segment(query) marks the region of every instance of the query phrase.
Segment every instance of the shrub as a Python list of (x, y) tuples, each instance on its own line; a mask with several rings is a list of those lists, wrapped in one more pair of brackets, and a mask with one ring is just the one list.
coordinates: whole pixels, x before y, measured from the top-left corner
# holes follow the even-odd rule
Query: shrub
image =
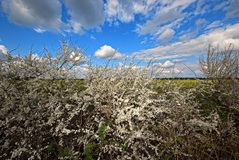
[(201, 70), (205, 75), (207, 78), (211, 78), (212, 80), (216, 80), (216, 82), (220, 84), (221, 83), (228, 79), (232, 80), (236, 80), (234, 79), (239, 78), (239, 51), (233, 49), (233, 45), (231, 43), (228, 47), (223, 50), (220, 49), (219, 46), (215, 48), (213, 48), (210, 44), (207, 51), (206, 59), (203, 58), (205, 57), (201, 57), (199, 61)]
[(202, 57), (199, 59), (201, 71), (205, 75), (208, 80), (209, 91), (207, 97), (213, 102), (221, 106), (221, 110), (233, 110), (228, 112), (234, 113), (237, 112), (237, 116), (238, 116), (239, 110), (239, 74), (239, 51), (234, 49), (232, 44), (231, 43), (228, 47), (223, 50), (222, 49), (218, 47), (214, 48), (210, 45), (207, 52), (206, 58)]
[[(181, 89), (181, 84), (159, 81), (152, 83), (154, 79), (150, 76), (151, 66), (141, 67), (134, 64), (133, 60), (127, 65), (109, 66), (109, 65), (94, 67), (93, 63), (88, 65), (87, 72), (83, 83), (73, 80), (76, 76), (72, 69), (84, 58), (72, 58), (72, 52), (79, 53), (75, 47), (71, 48), (70, 43), (62, 43), (61, 53), (55, 58), (48, 54), (45, 58), (34, 58), (32, 53), (24, 58), (9, 56), (9, 60), (1, 63), (0, 93), (1, 117), (1, 147), (0, 151), (1, 159), (58, 159), (63, 158), (76, 159), (215, 159), (238, 159), (238, 131), (229, 113), (226, 120), (222, 121), (217, 111), (213, 109), (206, 114), (202, 114), (200, 109), (201, 105), (196, 96), (207, 93), (207, 84), (196, 88)], [(160, 87), (160, 92), (155, 91)], [(77, 59), (79, 62), (72, 61)]]

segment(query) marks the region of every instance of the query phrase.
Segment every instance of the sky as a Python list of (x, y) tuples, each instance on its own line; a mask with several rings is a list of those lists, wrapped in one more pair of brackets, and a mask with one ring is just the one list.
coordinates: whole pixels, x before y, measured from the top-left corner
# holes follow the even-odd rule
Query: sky
[(0, 0), (0, 59), (4, 59), (7, 52), (16, 49), (11, 53), (25, 55), (32, 49), (36, 54), (40, 53), (43, 47), (47, 47), (53, 53), (60, 46), (59, 42), (63, 39), (68, 40), (82, 48), (86, 57), (92, 57), (93, 62), (100, 65), (109, 59), (113, 59), (115, 62), (120, 64), (126, 58), (133, 58), (142, 62), (141, 66), (153, 59), (155, 65), (163, 69), (162, 75), (171, 75), (177, 73), (179, 77), (189, 77), (201, 75), (198, 64), (198, 59), (206, 52), (208, 45), (217, 46), (224, 48), (232, 43), (235, 49), (239, 49), (239, 0), (134, 0)]

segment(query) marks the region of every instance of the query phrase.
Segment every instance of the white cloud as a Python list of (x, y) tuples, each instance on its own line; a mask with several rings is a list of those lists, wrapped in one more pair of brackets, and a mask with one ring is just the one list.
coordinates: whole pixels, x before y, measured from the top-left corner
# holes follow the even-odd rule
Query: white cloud
[(208, 23), (206, 19), (200, 18), (196, 21), (196, 25), (198, 31), (199, 28), (205, 27), (204, 26)]
[(211, 5), (205, 5), (207, 4), (205, 0), (198, 0), (196, 3), (195, 13), (196, 15), (199, 14), (204, 14), (208, 9), (207, 8)]
[(169, 68), (174, 66), (174, 62), (173, 64), (172, 62), (167, 60), (164, 64), (161, 65), (161, 67), (165, 68)]
[(215, 21), (211, 23), (205, 28), (206, 30), (211, 29), (213, 29), (223, 26), (223, 23), (221, 21), (217, 20), (218, 21)]
[(156, 60), (168, 59), (173, 58), (179, 58), (196, 55), (202, 54), (207, 48), (209, 44), (211, 44), (215, 46), (219, 45), (223, 48), (227, 46), (231, 43), (234, 44), (234, 49), (235, 49), (239, 50), (239, 22), (238, 24), (232, 25), (227, 26), (225, 29), (221, 28), (220, 29), (216, 29), (207, 34), (203, 34), (198, 37), (194, 39), (192, 39), (186, 42), (177, 42), (164, 46), (160, 46), (153, 48), (139, 51), (139, 52), (134, 53), (138, 59), (142, 59), (149, 60), (153, 58)]
[(89, 70), (89, 66), (86, 64), (81, 64), (83, 65), (74, 66), (76, 67), (72, 68), (72, 70), (69, 70), (77, 77), (75, 78), (82, 79), (86, 78), (87, 75)]
[(140, 42), (140, 44), (146, 44), (147, 40), (146, 36), (143, 41)]
[(181, 72), (178, 75), (178, 77), (203, 77), (203, 75), (199, 68), (199, 63), (197, 62), (185, 62), (187, 63), (176, 64), (177, 71), (178, 70)]
[(151, 20), (147, 20), (147, 22), (145, 24), (141, 25), (137, 25), (137, 27), (136, 31), (140, 34), (145, 35), (143, 34), (148, 34), (148, 33), (152, 34), (158, 31), (160, 25), (164, 24), (165, 23), (172, 22), (172, 21), (177, 19), (181, 17), (182, 17), (181, 13), (176, 10), (173, 9), (167, 12), (158, 12)]
[(228, 0), (224, 1), (220, 0), (209, 1), (205, 0), (198, 0), (196, 3), (196, 7), (194, 13), (196, 15), (202, 15), (206, 13), (210, 13), (212, 11), (225, 11), (226, 18), (237, 18), (239, 15), (238, 9), (239, 7), (239, 1), (237, 0)]
[(147, 16), (152, 9), (158, 4), (158, 1), (154, 0), (107, 0), (107, 2), (105, 5), (105, 11), (107, 18), (108, 21), (113, 22), (111, 21), (116, 21), (118, 20), (122, 22), (130, 22), (134, 20), (136, 14), (140, 14), (144, 16)]
[(171, 62), (175, 63), (179, 63), (185, 61), (185, 59), (175, 59)]
[(184, 32), (183, 32), (181, 36), (178, 37), (179, 41), (184, 42), (188, 41), (194, 37), (195, 37), (196, 33), (195, 31), (188, 32), (186, 31)]
[(84, 54), (80, 53), (72, 52), (70, 56), (70, 59), (76, 62), (78, 61), (79, 64), (84, 63), (85, 63), (85, 58)]
[(101, 49), (99, 49), (95, 52), (95, 56), (99, 58), (115, 59), (124, 59), (125, 57), (124, 55), (119, 52), (115, 49), (110, 46), (106, 45), (103, 46), (99, 48)]
[[(67, 32), (72, 32), (79, 34), (83, 34), (85, 29), (90, 29), (95, 28), (100, 31), (99, 26), (104, 23), (104, 4), (103, 0), (62, 0), (64, 1), (57, 0), (53, 1), (45, 0), (34, 1), (30, 0), (4, 0), (1, 2), (3, 10), (8, 16), (9, 21), (13, 22), (14, 24), (21, 25), (33, 28), (36, 32), (40, 33), (44, 32), (48, 30), (56, 32), (63, 30)], [(69, 16), (65, 23), (62, 20), (62, 5), (64, 5), (67, 12)]]
[(175, 31), (173, 29), (169, 28), (167, 28), (158, 38), (158, 40), (162, 41), (164, 43), (169, 42), (167, 41), (171, 41), (170, 40), (173, 36), (175, 33)]
[(165, 68), (170, 68), (174, 66), (174, 63), (168, 60), (166, 61), (162, 64), (163, 63), (158, 63), (152, 64), (155, 66)]
[(91, 35), (90, 38), (91, 39), (96, 40), (95, 36)]
[[(136, 25), (135, 31), (140, 35), (151, 34), (155, 40), (156, 39), (162, 40), (163, 33), (168, 27), (176, 31), (182, 25), (193, 20), (198, 15), (211, 12), (216, 10), (217, 11), (221, 10), (225, 12), (226, 18), (235, 18), (239, 16), (238, 8), (239, 4), (238, 0), (231, 0), (223, 2), (219, 0), (213, 1), (209, 3), (203, 0), (150, 0), (54, 0), (56, 1), (42, 0), (35, 1), (29, 0), (2, 0), (1, 5), (4, 13), (6, 13), (9, 20), (10, 21), (18, 25), (27, 26), (33, 28), (36, 32), (41, 33), (47, 31), (62, 32), (60, 31), (73, 32), (79, 34), (84, 34), (86, 30), (93, 29), (97, 31), (101, 31), (100, 27), (104, 24), (105, 20), (115, 25), (120, 24), (120, 22), (126, 23), (134, 21), (136, 16), (138, 16), (139, 20)], [(200, 25), (205, 25), (206, 20), (200, 19), (195, 23), (202, 28), (204, 28)], [(182, 36), (180, 36), (184, 40), (189, 38)], [(65, 8), (66, 10), (68, 15), (65, 15)], [(212, 28), (214, 27), (208, 26), (207, 28)], [(217, 24), (212, 24), (210, 25), (214, 26)], [(186, 8), (190, 7), (190, 9)]]
[(228, 3), (230, 4), (224, 8), (224, 11), (226, 11), (226, 17), (229, 18), (235, 18), (239, 17), (239, 11), (238, 13), (239, 4), (239, 0), (230, 0)]
[(105, 6), (106, 14), (108, 17), (108, 19), (118, 17), (116, 18), (123, 22), (129, 22), (133, 20), (134, 18), (134, 12), (132, 7), (133, 5), (133, 1), (124, 1), (124, 3), (121, 3), (121, 1), (115, 0), (108, 0), (106, 5)]
[(166, 1), (162, 1), (163, 6), (162, 4), (161, 8), (162, 12), (167, 12), (173, 9), (177, 9), (176, 8), (182, 11), (183, 9), (187, 8), (190, 4), (194, 2), (196, 0), (179, 0), (181, 1), (175, 0), (164, 0)]
[[(75, 21), (71, 21), (71, 27), (73, 28), (73, 32), (81, 35), (84, 34), (84, 31), (81, 24)], [(71, 33), (71, 30), (70, 31)]]
[(213, 9), (215, 11), (219, 10), (223, 10), (224, 7), (225, 9), (226, 4), (227, 6), (230, 1), (225, 1), (220, 3), (219, 3), (214, 6)]
[(65, 0), (65, 4), (68, 10), (68, 13), (71, 17), (70, 21), (69, 21), (75, 33), (83, 34), (83, 29), (89, 29), (94, 28), (102, 24), (103, 24), (104, 20), (103, 4), (104, 4), (103, 0)]
[[(58, 31), (58, 29), (65, 26), (65, 25), (61, 20), (61, 4), (59, 1), (39, 0), (41, 1), (23, 0), (3, 0), (2, 3), (3, 11), (8, 15), (8, 19), (12, 22), (18, 25), (22, 25), (35, 28), (40, 28), (49, 29), (53, 31)], [(36, 29), (36, 31), (40, 31), (38, 30)]]
[(202, 77), (202, 74), (200, 70), (199, 71), (199, 66), (198, 62), (189, 62), (177, 64), (175, 64), (169, 61), (167, 63), (167, 61), (163, 64), (170, 64), (169, 67), (163, 67), (161, 63), (157, 63), (153, 65), (151, 70), (153, 71), (153, 75), (156, 77), (161, 78), (171, 78), (186, 77), (190, 78), (195, 77)]
[(8, 50), (7, 49), (4, 45), (0, 45), (0, 60), (7, 60), (7, 57), (6, 57)]
[(46, 31), (46, 30), (41, 28), (34, 28), (35, 31), (39, 33), (47, 32)]
[(154, 75), (155, 75), (159, 78), (172, 78), (185, 77), (189, 78), (198, 77), (202, 77), (203, 75), (199, 68), (199, 66), (198, 62), (188, 62), (175, 64), (169, 61), (167, 63), (167, 61), (163, 64), (170, 64), (169, 67), (162, 67), (162, 65), (161, 63), (157, 63), (152, 66), (153, 71)]
[(142, 35), (149, 34), (153, 34), (157, 32), (158, 32), (159, 29), (166, 24), (174, 23), (175, 26), (171, 26), (171, 28), (176, 27), (178, 23), (175, 23), (174, 22), (175, 20), (179, 21), (178, 20), (182, 21), (184, 19), (185, 15), (185, 14), (181, 12), (186, 8), (192, 3), (195, 1), (189, 0), (180, 0), (182, 1), (175, 0), (172, 0), (168, 1), (160, 1), (160, 3), (159, 7), (156, 7), (155, 13), (152, 17), (152, 18), (148, 20), (143, 24), (138, 24), (137, 27), (136, 31), (140, 34)]
[(191, 39), (195, 38), (197, 34), (198, 34), (200, 30), (204, 29), (208, 23), (208, 21), (206, 19), (200, 18), (197, 21), (196, 19), (195, 27), (190, 27), (189, 29), (185, 30), (183, 30), (179, 33), (178, 33), (180, 36), (178, 38), (179, 41), (184, 42), (189, 41)]

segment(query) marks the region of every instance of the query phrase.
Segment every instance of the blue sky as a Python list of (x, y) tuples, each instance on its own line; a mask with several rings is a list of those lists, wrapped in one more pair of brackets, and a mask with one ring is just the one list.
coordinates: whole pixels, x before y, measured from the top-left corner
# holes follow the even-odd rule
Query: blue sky
[(180, 72), (181, 76), (191, 76), (195, 74), (190, 71), (192, 70), (199, 75), (198, 62), (198, 57), (202, 55), (210, 44), (223, 47), (233, 43), (235, 49), (239, 49), (239, 0), (138, 0), (37, 0), (1, 0), (0, 9), (0, 59), (8, 51), (17, 48), (12, 54), (20, 52), (22, 56), (26, 55), (31, 48), (36, 53), (40, 52), (44, 45), (53, 52), (59, 47), (59, 42), (63, 38), (71, 41), (86, 50), (85, 55), (92, 56), (94, 62), (99, 64), (112, 57), (118, 62), (128, 57), (135, 56), (135, 60), (142, 60), (146, 62), (153, 59), (158, 66), (164, 69), (165, 74), (170, 74), (172, 69), (176, 72)]

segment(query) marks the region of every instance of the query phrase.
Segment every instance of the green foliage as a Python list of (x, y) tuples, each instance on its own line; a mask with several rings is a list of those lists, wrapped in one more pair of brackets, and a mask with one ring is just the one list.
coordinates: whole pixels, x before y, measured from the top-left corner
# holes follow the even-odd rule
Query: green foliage
[(54, 153), (56, 150), (56, 146), (55, 142), (51, 141), (47, 148), (47, 151), (50, 153)]
[(69, 147), (65, 147), (65, 148), (62, 149), (64, 150), (60, 150), (58, 156), (63, 158), (71, 156), (71, 151)]
[(99, 127), (98, 132), (99, 137), (101, 142), (103, 142), (105, 138), (105, 133), (107, 126), (105, 125), (101, 125), (103, 126)]
[(94, 160), (94, 159), (92, 155), (93, 152), (96, 146), (96, 144), (94, 143), (91, 143), (87, 144), (84, 148), (84, 152), (82, 153), (85, 157), (84, 160)]

